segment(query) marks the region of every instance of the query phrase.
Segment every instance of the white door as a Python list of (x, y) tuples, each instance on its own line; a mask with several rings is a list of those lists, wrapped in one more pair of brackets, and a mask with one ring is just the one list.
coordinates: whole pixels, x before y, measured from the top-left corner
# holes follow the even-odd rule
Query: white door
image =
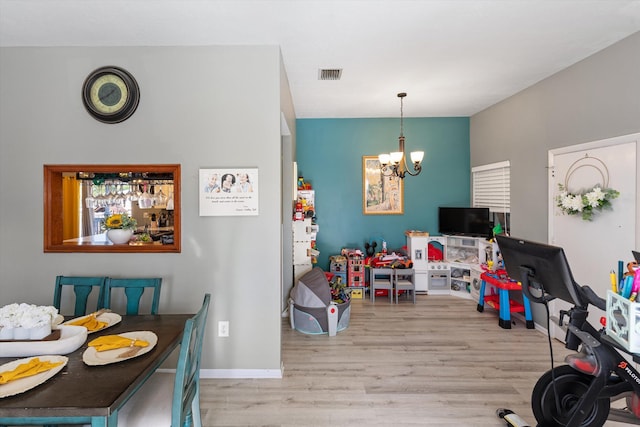
[[(638, 135), (632, 135), (630, 139), (607, 140), (549, 151), (549, 178), (549, 243), (564, 248), (575, 280), (579, 285), (588, 285), (601, 297), (606, 298), (606, 291), (611, 288), (609, 274), (611, 270), (617, 271), (618, 260), (627, 261), (631, 259), (631, 250), (635, 248), (637, 211), (636, 178), (636, 141)], [(569, 192), (574, 193), (593, 188), (596, 184), (606, 185), (620, 192), (620, 196), (612, 201), (612, 210), (605, 210), (594, 213), (592, 221), (583, 220), (580, 215), (565, 215), (557, 206), (558, 184), (566, 185)], [(558, 315), (559, 310), (569, 308), (563, 301), (554, 300), (550, 305), (551, 315)], [(601, 310), (590, 308), (589, 321), (597, 327), (599, 320), (604, 314)], [(564, 340), (564, 331), (552, 324), (552, 333), (555, 338)]]

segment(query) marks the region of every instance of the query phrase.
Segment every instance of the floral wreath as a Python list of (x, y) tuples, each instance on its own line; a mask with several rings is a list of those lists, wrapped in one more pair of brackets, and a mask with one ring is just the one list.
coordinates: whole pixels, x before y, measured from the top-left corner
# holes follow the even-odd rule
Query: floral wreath
[[(557, 205), (564, 214), (573, 215), (581, 215), (583, 220), (591, 221), (594, 212), (612, 208), (611, 200), (616, 198), (621, 194), (617, 191), (608, 187), (609, 174), (608, 169), (602, 160), (591, 156), (601, 164), (602, 168), (592, 164), (584, 164), (576, 167), (577, 163), (590, 157), (587, 155), (575, 161), (570, 167), (565, 178), (565, 184), (558, 184), (560, 194), (556, 197)], [(581, 167), (592, 167), (598, 170), (603, 180), (603, 185), (597, 185), (587, 191), (573, 193), (568, 191), (568, 182), (572, 174)]]

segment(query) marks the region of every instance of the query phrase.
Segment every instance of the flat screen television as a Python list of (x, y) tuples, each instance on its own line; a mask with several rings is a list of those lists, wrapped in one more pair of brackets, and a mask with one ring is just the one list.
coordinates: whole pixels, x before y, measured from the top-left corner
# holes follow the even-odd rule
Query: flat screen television
[(439, 207), (438, 222), (439, 226), (438, 230), (440, 234), (458, 235), (480, 237), (491, 237), (490, 215), (489, 208)]

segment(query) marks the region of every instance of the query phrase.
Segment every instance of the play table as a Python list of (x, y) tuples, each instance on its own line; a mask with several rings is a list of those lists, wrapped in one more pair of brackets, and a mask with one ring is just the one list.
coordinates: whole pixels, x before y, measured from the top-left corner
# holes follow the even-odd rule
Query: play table
[[(529, 299), (523, 294), (521, 284), (506, 277), (506, 275), (501, 275), (491, 272), (485, 272), (480, 275), (481, 285), (477, 311), (483, 312), (485, 303), (499, 311), (499, 326), (505, 329), (511, 329), (511, 313), (525, 313), (526, 328), (530, 329), (534, 329), (534, 323), (532, 317), (530, 303)], [(521, 303), (510, 298), (510, 292), (519, 292), (522, 296), (522, 303)], [(492, 287), (495, 292), (485, 295), (488, 286)]]

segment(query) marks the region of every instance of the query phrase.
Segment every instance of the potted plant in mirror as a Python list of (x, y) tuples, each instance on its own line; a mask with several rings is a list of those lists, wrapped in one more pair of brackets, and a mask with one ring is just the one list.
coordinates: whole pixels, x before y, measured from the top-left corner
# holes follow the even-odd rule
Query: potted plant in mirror
[(106, 237), (114, 244), (127, 244), (131, 238), (137, 225), (137, 223), (135, 219), (124, 213), (120, 214), (113, 214), (105, 219), (103, 225), (106, 230)]

